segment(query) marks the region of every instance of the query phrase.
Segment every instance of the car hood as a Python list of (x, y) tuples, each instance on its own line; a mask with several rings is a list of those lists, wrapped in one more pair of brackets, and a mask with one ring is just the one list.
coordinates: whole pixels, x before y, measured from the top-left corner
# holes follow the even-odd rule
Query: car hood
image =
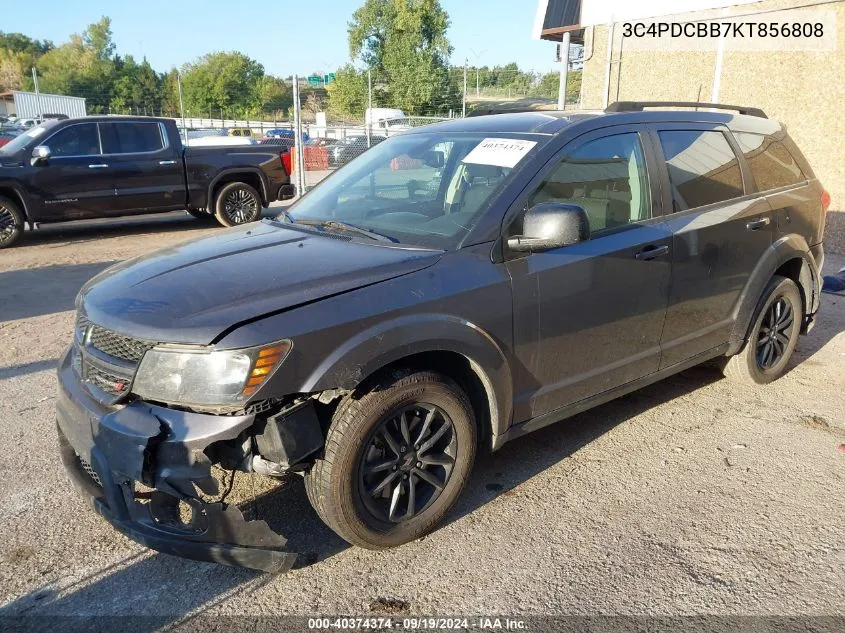
[(111, 267), (89, 281), (80, 292), (83, 310), (92, 322), (125, 335), (152, 341), (192, 344), (210, 344), (226, 330), (240, 323), (420, 270), (433, 264), (441, 257), (442, 251), (403, 248), (345, 240), (337, 234), (314, 235), (265, 221), (224, 231), (213, 236), (162, 250)]

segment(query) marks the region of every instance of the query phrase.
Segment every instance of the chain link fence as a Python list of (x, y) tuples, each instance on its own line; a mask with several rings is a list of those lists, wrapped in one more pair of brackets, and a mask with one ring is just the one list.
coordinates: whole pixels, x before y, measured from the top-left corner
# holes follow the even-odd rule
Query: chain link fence
[[(469, 115), (475, 110), (552, 109), (556, 107), (560, 82), (560, 72), (537, 73), (515, 69), (453, 68), (443, 71), (441, 76), (423, 82), (415, 81), (413, 77), (391, 78), (375, 71), (360, 71), (357, 84), (347, 81), (342, 90), (329, 85), (325, 98), (317, 98), (308, 83), (294, 78), (298, 93), (295, 97), (290, 128), (279, 141), (260, 140), (292, 145), (294, 173), (292, 178), (299, 192), (306, 192), (335, 170), (391, 136), (410, 129)], [(580, 101), (580, 72), (570, 72), (567, 90), (566, 107), (576, 107)], [(295, 134), (297, 119), (301, 129), (300, 135)], [(295, 144), (298, 138), (301, 142), (301, 149)]]

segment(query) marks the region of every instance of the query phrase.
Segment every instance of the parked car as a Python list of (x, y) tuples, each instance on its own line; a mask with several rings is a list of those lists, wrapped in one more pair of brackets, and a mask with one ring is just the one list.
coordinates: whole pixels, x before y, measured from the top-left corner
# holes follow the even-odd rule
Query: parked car
[[(265, 133), (265, 137), (270, 138), (284, 138), (295, 139), (295, 134), (294, 130), (290, 129), (273, 129), (269, 130)], [(306, 132), (302, 132), (302, 136), (303, 142), (308, 142), (310, 138)]]
[(318, 137), (307, 141), (306, 146), (327, 148), (337, 144), (340, 142), (339, 139), (326, 137)]
[(139, 543), (173, 554), (273, 571), (289, 569), (295, 557), (265, 521), (249, 521), (220, 495), (237, 470), (272, 476), (304, 472), (306, 494), (323, 521), (349, 543), (376, 549), (400, 545), (429, 533), (452, 507), (468, 480), (477, 451), (500, 449), (506, 442), (706, 361), (717, 360), (729, 376), (754, 386), (771, 382), (785, 373), (800, 333), (810, 330), (818, 310), (825, 216), (830, 199), (782, 125), (747, 107), (736, 114), (692, 110), (713, 104), (675, 104), (688, 110), (647, 112), (644, 104), (617, 104), (604, 113), (546, 112), (497, 115), (444, 122), (391, 137), (324, 181), (279, 216), (114, 266), (87, 283), (78, 295), (74, 340), (59, 364), (57, 410), (60, 452), (70, 475), (104, 517)]
[(25, 222), (32, 227), (45, 223), (186, 209), (195, 216), (214, 215), (221, 224), (229, 226), (258, 220), (263, 205), (293, 192), (278, 150), (257, 146), (183, 148), (174, 120), (140, 117), (87, 117), (82, 119), (48, 121), (26, 131), (0, 149), (0, 248), (12, 245), (23, 233)]
[(0, 147), (5, 145), (19, 136), (24, 130), (21, 128), (8, 127), (0, 128)]
[(339, 166), (344, 164), (361, 155), (370, 148), (384, 141), (387, 137), (380, 135), (371, 134), (369, 137), (365, 135), (357, 136), (350, 136), (333, 145), (329, 146), (328, 157), (330, 166)]

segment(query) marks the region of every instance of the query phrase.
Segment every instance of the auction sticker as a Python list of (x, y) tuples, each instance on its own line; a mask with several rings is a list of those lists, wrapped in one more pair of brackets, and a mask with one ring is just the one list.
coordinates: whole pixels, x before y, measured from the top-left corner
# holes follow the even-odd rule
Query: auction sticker
[(499, 138), (485, 138), (463, 159), (464, 163), (496, 166), (510, 168), (515, 167), (526, 154), (531, 151), (537, 143), (533, 141)]

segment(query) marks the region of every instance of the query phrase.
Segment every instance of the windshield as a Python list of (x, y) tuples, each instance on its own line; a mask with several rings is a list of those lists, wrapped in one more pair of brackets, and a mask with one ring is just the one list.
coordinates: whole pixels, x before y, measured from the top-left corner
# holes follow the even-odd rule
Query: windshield
[(0, 148), (0, 155), (11, 155), (16, 153), (34, 139), (41, 136), (51, 127), (58, 122), (55, 120), (51, 120), (31, 128), (21, 134), (5, 145)]
[(544, 137), (517, 138), (499, 134), (490, 135), (433, 132), (398, 135), (379, 143), (329, 177), (291, 207), (282, 219), (332, 230), (347, 230), (352, 236), (359, 228), (397, 243), (447, 250), (456, 248), (485, 212), (489, 201), (502, 187), (518, 164), (543, 141)]

